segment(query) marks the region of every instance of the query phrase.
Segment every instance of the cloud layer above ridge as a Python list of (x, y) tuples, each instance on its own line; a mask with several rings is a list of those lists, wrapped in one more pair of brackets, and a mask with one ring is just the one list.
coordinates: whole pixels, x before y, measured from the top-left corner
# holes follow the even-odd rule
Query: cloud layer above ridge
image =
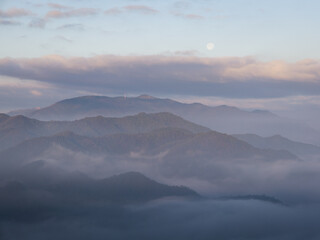
[(315, 60), (305, 60), (293, 63), (281, 61), (262, 62), (250, 57), (203, 58), (192, 56), (167, 56), (163, 55), (145, 56), (125, 56), (103, 55), (86, 58), (82, 57), (73, 57), (69, 58), (56, 55), (51, 55), (38, 58), (6, 58), (0, 59), (0, 75), (23, 79), (30, 79), (59, 86), (67, 86), (72, 88), (89, 90), (102, 89), (114, 91), (161, 93), (186, 95), (207, 96), (215, 96), (233, 98), (264, 98), (283, 97), (299, 95), (318, 95), (320, 91), (320, 62)]

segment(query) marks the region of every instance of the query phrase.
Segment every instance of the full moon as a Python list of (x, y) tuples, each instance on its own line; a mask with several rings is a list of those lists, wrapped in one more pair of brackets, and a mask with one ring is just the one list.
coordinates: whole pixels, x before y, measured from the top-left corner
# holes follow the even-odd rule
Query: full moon
[(208, 44), (207, 42), (207, 46), (206, 44), (207, 49), (211, 51), (212, 50), (213, 50), (215, 46), (214, 43), (210, 42)]

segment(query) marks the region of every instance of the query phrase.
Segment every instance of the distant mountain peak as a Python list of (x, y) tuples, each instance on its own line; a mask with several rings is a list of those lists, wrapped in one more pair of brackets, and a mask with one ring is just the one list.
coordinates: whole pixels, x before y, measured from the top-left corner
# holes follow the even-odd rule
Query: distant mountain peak
[(213, 108), (216, 108), (214, 109), (225, 110), (233, 110), (240, 111), (240, 109), (236, 107), (227, 105), (220, 105)]
[(6, 120), (6, 124), (9, 124), (6, 126), (10, 126), (9, 125), (15, 128), (20, 127), (28, 127), (37, 125), (40, 121), (39, 121), (35, 119), (29, 118), (25, 116), (21, 115), (16, 115), (16, 116), (5, 118), (3, 119)]
[(9, 118), (10, 118), (10, 116), (6, 114), (2, 113), (0, 113), (0, 121), (5, 120)]
[(139, 179), (145, 181), (154, 181), (150, 179), (141, 173), (139, 172), (133, 171), (129, 171), (131, 172), (120, 173), (122, 174), (115, 175), (109, 178), (110, 179), (118, 179), (127, 180), (129, 181)]
[(252, 111), (251, 112), (255, 114), (266, 115), (270, 115), (275, 116), (277, 115), (267, 110), (256, 109)]
[(273, 135), (267, 138), (272, 139), (279, 139), (284, 140), (282, 139), (286, 140), (290, 140), (278, 134), (275, 135)]
[(158, 99), (154, 97), (146, 94), (144, 94), (139, 96), (136, 98), (141, 99), (149, 100)]

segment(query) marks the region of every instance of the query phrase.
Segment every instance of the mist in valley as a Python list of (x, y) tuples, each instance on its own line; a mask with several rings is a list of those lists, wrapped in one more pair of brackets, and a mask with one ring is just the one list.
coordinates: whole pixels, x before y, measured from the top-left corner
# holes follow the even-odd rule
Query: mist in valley
[(320, 202), (320, 74), (319, 43), (320, 1), (239, 0), (235, 1), (201, 0), (165, 0), (159, 1), (135, 0), (109, 1), (33, 0), (9, 1), (1, 0), (0, 8), (0, 240), (54, 240), (59, 239), (126, 240), (130, 239), (185, 240), (320, 240)]
[[(0, 185), (1, 238), (6, 239), (22, 238), (27, 239), (87, 238), (102, 239), (108, 238), (117, 239), (165, 238), (174, 239), (216, 239), (316, 239), (320, 236), (316, 225), (319, 216), (320, 193), (316, 190), (320, 175), (319, 150), (318, 146), (293, 141), (283, 137), (265, 138), (255, 135), (227, 135), (187, 122), (176, 115), (160, 114), (140, 114), (129, 117), (112, 119), (97, 117), (105, 124), (95, 125), (95, 132), (86, 130), (86, 121), (95, 122), (95, 118), (81, 120), (81, 129), (76, 129), (80, 121), (58, 122), (36, 122), (27, 118), (19, 119), (21, 127), (14, 131), (15, 136), (23, 136), (27, 139), (0, 152), (1, 164)], [(1, 124), (2, 132), (8, 132), (11, 122), (16, 123), (16, 117), (5, 117)], [(37, 137), (27, 134), (30, 124)], [(108, 130), (111, 126), (117, 126), (118, 133)], [(74, 129), (81, 135), (68, 131)]]

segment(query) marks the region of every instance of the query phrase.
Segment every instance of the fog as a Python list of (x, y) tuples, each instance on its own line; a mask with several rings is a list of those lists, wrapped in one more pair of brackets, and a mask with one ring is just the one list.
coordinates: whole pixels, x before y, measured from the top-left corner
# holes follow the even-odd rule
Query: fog
[[(26, 135), (28, 139), (0, 152), (0, 238), (5, 240), (18, 239), (168, 239), (212, 239), (241, 240), (247, 239), (278, 240), (319, 239), (318, 221), (320, 217), (320, 193), (317, 189), (320, 178), (320, 155), (317, 147), (289, 141), (277, 138), (285, 149), (261, 149), (231, 136), (214, 131), (202, 132), (191, 132), (190, 128), (197, 129), (192, 124), (183, 125), (175, 120), (172, 128), (166, 114), (161, 118), (157, 115), (156, 120), (162, 119), (165, 128), (156, 128), (160, 123), (150, 124), (152, 132), (140, 132), (128, 131), (136, 126), (129, 121), (125, 126), (134, 126), (121, 133), (106, 135), (100, 134), (105, 126), (93, 130), (90, 123), (79, 125), (81, 130), (90, 129), (82, 133), (97, 131), (97, 136), (83, 136), (70, 132), (65, 132), (49, 136), (33, 136), (39, 126), (37, 121), (31, 121), (34, 125), (29, 129), (30, 121), (20, 117), (12, 120), (20, 120), (9, 124), (3, 124), (4, 133), (10, 133), (15, 140)], [(136, 121), (143, 131), (147, 123), (140, 117)], [(289, 151), (295, 146), (300, 149), (298, 157)], [(21, 124), (23, 131), (12, 131), (17, 124)], [(10, 121), (10, 117), (4, 115), (2, 122)], [(116, 122), (111, 127), (120, 128)], [(310, 156), (309, 148), (314, 150)], [(48, 125), (48, 129), (52, 130), (52, 125)]]
[[(320, 179), (320, 165), (318, 157), (306, 159), (285, 159), (271, 160), (258, 158), (226, 159), (199, 157), (171, 158), (169, 151), (161, 151), (156, 154), (141, 151), (124, 154), (108, 154), (73, 151), (55, 143), (39, 155), (27, 158), (15, 165), (1, 182), (0, 191), (0, 238), (5, 240), (18, 239), (32, 240), (43, 239), (194, 239), (212, 239), (235, 240), (253, 239), (270, 240), (292, 240), (319, 239), (318, 223), (320, 219), (320, 194), (317, 190)], [(198, 199), (190, 200), (186, 198), (167, 198), (137, 203), (105, 200), (93, 181), (86, 178), (100, 179), (129, 171), (137, 171), (162, 183), (173, 185), (183, 185), (194, 189), (202, 196)], [(242, 200), (235, 200), (231, 197), (246, 196), (251, 194), (274, 197), (279, 200), (280, 204), (274, 203), (266, 199), (259, 200), (246, 197)], [(130, 199), (131, 194), (121, 196), (124, 199)], [(1, 162), (2, 169), (6, 169), (5, 162)], [(12, 163), (15, 159), (6, 159)]]
[[(320, 205), (289, 207), (256, 201), (235, 201), (231, 200), (225, 201), (212, 200), (192, 201), (162, 200), (141, 206), (84, 206), (77, 206), (69, 207), (60, 206), (54, 211), (47, 211), (41, 219), (35, 219), (34, 215), (44, 214), (40, 210), (19, 220), (7, 221), (2, 217), (1, 239), (24, 239), (28, 240), (47, 239), (162, 239), (230, 239), (292, 240), (319, 239), (318, 225), (320, 213)], [(30, 221), (31, 217), (35, 220)]]
[[(165, 151), (155, 155), (149, 153), (137, 152), (131, 152), (128, 154), (97, 154), (73, 151), (58, 145), (54, 144), (42, 154), (22, 164), (22, 170), (14, 172), (14, 178), (20, 180), (23, 176), (23, 181), (27, 180), (29, 176), (33, 177), (37, 174), (49, 176), (48, 172), (50, 168), (51, 175), (61, 175), (61, 171), (65, 174), (76, 172), (81, 172), (95, 179), (99, 179), (126, 172), (133, 171), (139, 172), (155, 180), (171, 185), (182, 185), (187, 186), (195, 190), (204, 196), (215, 197), (233, 195), (260, 194), (264, 194), (276, 197), (287, 203), (296, 204), (314, 202), (320, 202), (320, 192), (316, 191), (320, 177), (320, 164), (319, 160), (320, 156), (316, 156), (307, 159), (263, 160), (259, 158), (225, 159), (201, 157), (194, 158), (192, 157), (174, 158)], [(40, 167), (33, 166), (32, 163), (40, 160), (46, 163)], [(24, 174), (26, 165), (31, 173), (28, 175)], [(42, 172), (46, 172), (46, 174), (39, 174)]]

